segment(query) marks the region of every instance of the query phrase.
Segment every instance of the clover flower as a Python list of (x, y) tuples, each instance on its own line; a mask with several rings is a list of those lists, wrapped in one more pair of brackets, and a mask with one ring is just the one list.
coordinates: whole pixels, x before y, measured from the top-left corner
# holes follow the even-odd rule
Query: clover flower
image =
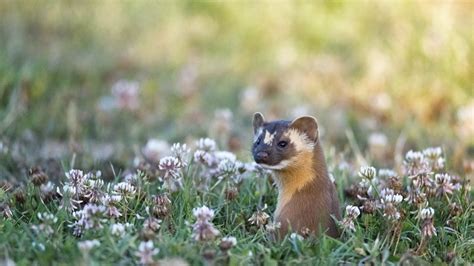
[(196, 150), (193, 156), (195, 161), (199, 163), (203, 164), (209, 167), (210, 165), (211, 167), (214, 163), (215, 159), (213, 155), (207, 151), (203, 150)]
[(89, 202), (97, 203), (101, 201), (102, 198), (105, 193), (102, 189), (104, 185), (104, 181), (101, 179), (89, 179), (84, 182), (85, 183), (85, 187), (84, 194), (85, 198), (88, 198)]
[(100, 246), (100, 242), (98, 240), (94, 239), (95, 240), (87, 240), (78, 242), (78, 245), (77, 243), (79, 250), (83, 253), (87, 253), (95, 247), (99, 247)]
[(346, 209), (346, 214), (344, 218), (341, 222), (340, 224), (342, 227), (343, 228), (347, 230), (355, 231), (355, 229), (354, 220), (360, 215), (360, 211), (358, 207), (357, 206), (349, 205), (347, 205), (345, 211)]
[(193, 210), (193, 215), (199, 220), (203, 221), (207, 221), (211, 220), (214, 216), (214, 211), (206, 206), (201, 206), (203, 207), (195, 208)]
[(198, 220), (192, 227), (193, 227), (193, 232), (192, 236), (195, 241), (209, 241), (213, 240), (220, 234), (219, 230), (217, 230), (211, 222), (207, 221), (202, 221)]
[(121, 182), (117, 184), (115, 184), (113, 189), (116, 193), (121, 195), (125, 197), (129, 197), (133, 196), (136, 192), (136, 188), (132, 185), (129, 183), (125, 182)]
[(75, 235), (80, 235), (83, 230), (98, 229), (102, 228), (104, 223), (106, 222), (105, 216), (106, 207), (102, 205), (97, 205), (88, 203), (90, 204), (86, 204), (82, 210), (74, 212), (73, 215), (77, 221), (73, 223), (70, 227), (73, 227)]
[(110, 225), (110, 232), (111, 234), (119, 237), (123, 237), (125, 235), (126, 231), (126, 229), (132, 227), (133, 225), (129, 223), (124, 224), (120, 223), (114, 223)]
[(60, 209), (64, 209), (69, 212), (71, 212), (79, 208), (79, 206), (82, 202), (82, 201), (78, 199), (77, 200), (78, 196), (76, 193), (76, 189), (73, 187), (67, 184), (66, 184), (61, 187), (63, 188), (57, 187), (56, 190), (57, 194), (61, 197), (61, 202), (59, 208)]
[(153, 139), (149, 139), (146, 144), (142, 149), (142, 153), (146, 160), (156, 163), (157, 162), (159, 162), (160, 158), (170, 153), (170, 148), (168, 142), (164, 141), (165, 140)]
[(422, 152), (409, 150), (405, 156), (405, 159), (403, 164), (405, 169), (406, 174), (410, 176), (415, 176), (421, 174), (425, 174), (431, 172), (431, 171), (428, 160), (427, 160)]
[(153, 217), (150, 217), (144, 220), (143, 226), (145, 229), (149, 229), (153, 231), (153, 232), (157, 232), (161, 226), (161, 220)]
[(453, 185), (451, 176), (447, 174), (437, 174), (435, 175), (436, 185), (436, 193), (438, 196), (442, 195), (451, 194), (453, 193), (454, 186)]
[(48, 181), (46, 184), (42, 184), (40, 187), (40, 191), (41, 197), (42, 200), (47, 203), (56, 198), (59, 196), (57, 192), (56, 191), (56, 187), (52, 182)]
[(193, 215), (197, 218), (196, 222), (192, 225), (193, 231), (192, 237), (196, 241), (209, 241), (215, 239), (220, 233), (214, 226), (211, 221), (214, 216), (214, 211), (206, 206), (201, 207), (193, 209)]
[(146, 265), (148, 265), (154, 263), (153, 256), (154, 256), (159, 253), (159, 249), (154, 247), (153, 241), (150, 240), (145, 242), (144, 241), (140, 243), (138, 249), (135, 253), (136, 256), (140, 259), (140, 263)]
[(397, 207), (397, 205), (401, 203), (403, 200), (403, 196), (399, 194), (395, 194), (393, 190), (389, 189), (383, 189), (381, 193), (381, 206), (383, 210), (384, 211), (383, 216), (387, 217), (392, 220), (399, 220), (401, 215)]
[(436, 229), (433, 224), (434, 209), (430, 207), (421, 210), (419, 215), (422, 221), (422, 226), (421, 231), (422, 237), (425, 237), (430, 238), (434, 235), (435, 236), (437, 235), (436, 230)]
[(159, 218), (162, 218), (167, 217), (171, 209), (171, 201), (167, 195), (166, 194), (162, 194), (160, 195), (156, 195), (152, 196), (152, 204), (153, 202), (152, 213), (153, 215)]
[(422, 152), (425, 157), (428, 161), (432, 169), (436, 170), (440, 170), (444, 168), (445, 164), (445, 160), (442, 156), (442, 149), (439, 147), (431, 147), (426, 149)]
[(170, 156), (161, 159), (159, 165), (159, 170), (164, 171), (164, 175), (159, 178), (164, 182), (164, 186), (173, 192), (176, 191), (182, 187), (182, 183), (180, 175), (180, 171), (179, 171), (183, 166), (181, 162), (178, 158)]
[(431, 176), (433, 176), (431, 174), (424, 172), (420, 172), (419, 174), (415, 175), (409, 177), (413, 186), (424, 190), (428, 190), (433, 188), (434, 184), (434, 182)]
[(360, 168), (358, 175), (363, 178), (365, 178), (369, 180), (372, 180), (376, 175), (376, 169), (374, 167), (368, 166), (364, 166)]
[(191, 150), (188, 148), (186, 144), (176, 143), (174, 143), (171, 148), (171, 151), (174, 156), (178, 159), (183, 166), (187, 166), (187, 163), (189, 155)]
[(38, 233), (43, 233), (49, 236), (53, 234), (54, 232), (52, 225), (56, 223), (58, 219), (57, 218), (57, 217), (52, 214), (45, 212), (43, 213), (38, 213), (37, 216), (38, 218), (42, 223), (38, 225), (32, 225), (32, 228), (35, 233), (40, 234)]
[(217, 147), (217, 145), (215, 141), (209, 138), (202, 138), (198, 140), (196, 144), (197, 144), (198, 149), (203, 150), (209, 152), (215, 151)]

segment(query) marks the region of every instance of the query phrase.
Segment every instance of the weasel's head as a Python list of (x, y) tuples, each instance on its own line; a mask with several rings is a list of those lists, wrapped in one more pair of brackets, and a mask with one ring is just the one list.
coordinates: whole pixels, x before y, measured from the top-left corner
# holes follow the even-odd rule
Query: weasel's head
[(283, 120), (266, 122), (261, 113), (255, 113), (253, 118), (254, 140), (252, 151), (253, 156), (256, 163), (267, 169), (278, 170), (283, 170), (291, 166), (297, 162), (301, 156), (307, 156), (312, 154), (318, 139), (318, 125), (316, 119), (311, 116), (303, 116), (291, 121), (287, 121)]

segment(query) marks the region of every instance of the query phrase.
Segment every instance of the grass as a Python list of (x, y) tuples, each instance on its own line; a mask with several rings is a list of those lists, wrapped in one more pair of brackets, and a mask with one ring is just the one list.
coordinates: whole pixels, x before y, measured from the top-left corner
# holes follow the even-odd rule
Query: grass
[[(252, 170), (248, 164), (246, 172), (238, 163), (232, 162), (235, 168), (223, 168), (217, 165), (211, 166), (192, 160), (187, 167), (177, 169), (183, 187), (173, 192), (163, 179), (167, 171), (154, 171), (152, 164), (124, 179), (135, 188), (133, 193), (122, 192), (113, 186), (123, 179), (122, 175), (102, 186), (97, 186), (102, 193), (122, 195), (122, 199), (115, 205), (122, 216), (110, 217), (99, 212), (98, 216), (90, 215), (91, 228), (82, 227), (81, 233), (75, 235), (74, 224), (80, 218), (61, 206), (71, 194), (82, 201), (75, 211), (85, 208), (87, 202), (93, 204), (89, 193), (95, 187), (84, 181), (80, 186), (84, 192), (68, 194), (65, 185), (72, 185), (71, 176), (62, 178), (58, 190), (62, 196), (57, 195), (54, 188), (49, 193), (37, 180), (46, 173), (39, 171), (31, 175), (31, 179), (23, 189), (13, 191), (4, 184), (1, 195), (4, 209), (7, 204), (13, 210), (11, 215), (4, 213), (0, 229), (1, 249), (4, 257), (14, 260), (18, 265), (27, 265), (34, 261), (40, 264), (67, 264), (73, 261), (78, 264), (136, 264), (139, 258), (136, 254), (140, 243), (151, 240), (159, 251), (154, 260), (173, 258), (177, 257), (191, 264), (206, 264), (210, 263), (235, 265), (258, 264), (334, 264), (363, 262), (391, 264), (411, 261), (417, 264), (445, 263), (466, 264), (472, 263), (473, 225), (471, 193), (464, 182), (459, 180), (460, 188), (452, 193), (426, 196), (423, 204), (418, 205), (402, 202), (397, 208), (403, 216), (396, 220), (385, 217), (386, 207), (378, 207), (371, 213), (364, 210), (362, 216), (355, 219), (355, 231), (346, 228), (340, 240), (324, 236), (300, 239), (296, 236), (287, 236), (282, 242), (275, 242), (264, 224), (260, 226), (251, 223), (250, 219), (257, 210), (272, 213), (276, 203), (276, 192), (267, 173), (257, 169)], [(211, 236), (205, 241), (196, 241), (195, 231), (191, 226), (197, 220), (193, 215), (193, 209), (206, 205), (215, 211), (215, 216), (211, 221), (220, 232), (219, 236)], [(422, 221), (419, 217), (419, 210), (429, 205), (436, 211), (433, 219), (437, 236), (424, 238)], [(342, 189), (349, 180), (355, 178), (354, 173), (332, 169), (342, 202), (353, 201), (361, 206), (365, 201), (347, 198)], [(219, 239), (224, 236), (234, 236), (237, 240), (237, 245), (229, 250), (219, 250)], [(158, 230), (149, 231), (143, 222), (149, 217), (161, 218), (162, 222)], [(88, 251), (78, 248), (78, 243), (86, 240), (98, 240), (101, 245)], [(154, 195), (169, 195), (171, 203), (166, 211), (155, 210), (167, 205), (154, 199)], [(400, 193), (407, 199), (407, 188), (414, 183), (402, 175), (397, 179), (404, 183)], [(378, 194), (367, 197), (382, 205), (381, 188), (389, 185), (373, 185)], [(118, 223), (129, 224), (124, 231), (114, 235), (111, 226)], [(50, 213), (58, 220), (51, 222), (39, 218), (38, 213)], [(380, 184), (388, 181), (380, 172), (376, 179)], [(228, 188), (235, 188), (238, 194), (233, 197), (228, 196)], [(92, 174), (88, 180), (96, 180), (101, 178)], [(33, 227), (42, 225), (46, 226), (37, 232)], [(221, 156), (221, 161), (228, 163), (232, 160)], [(98, 200), (96, 204), (110, 206), (102, 200)], [(189, 154), (181, 157), (184, 163), (188, 161)], [(452, 203), (457, 203), (459, 209), (453, 210)], [(51, 232), (47, 233), (47, 226), (51, 226)], [(219, 157), (215, 151), (210, 155)]]

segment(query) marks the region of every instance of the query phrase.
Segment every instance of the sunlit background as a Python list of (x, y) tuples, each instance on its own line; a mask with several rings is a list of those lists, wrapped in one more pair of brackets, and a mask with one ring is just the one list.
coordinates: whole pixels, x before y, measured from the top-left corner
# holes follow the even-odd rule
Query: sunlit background
[(221, 148), (235, 152), (245, 160), (250, 160), (251, 120), (253, 112), (260, 111), (269, 119), (291, 119), (304, 113), (318, 117), (327, 155), (348, 160), (368, 160), (375, 166), (398, 167), (403, 153), (410, 149), (439, 146), (449, 155), (451, 167), (461, 172), (474, 169), (474, 75), (473, 4), (467, 1), (265, 1), (260, 3), (231, 1), (227, 3), (183, 1), (111, 1), (0, 1), (0, 175), (11, 179), (23, 177), (27, 168), (40, 164), (49, 171), (63, 172), (67, 166), (104, 169), (106, 177), (111, 164), (116, 171), (131, 167), (138, 158), (156, 160), (168, 152), (169, 144), (178, 141), (192, 143), (199, 137), (209, 136), (217, 140)]

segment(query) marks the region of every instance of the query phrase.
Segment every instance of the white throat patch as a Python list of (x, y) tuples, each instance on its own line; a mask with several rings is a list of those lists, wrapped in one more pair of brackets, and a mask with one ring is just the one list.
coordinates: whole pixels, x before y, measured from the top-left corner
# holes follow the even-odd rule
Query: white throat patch
[(286, 168), (293, 163), (293, 160), (282, 160), (284, 161), (280, 161), (277, 165), (269, 165), (260, 163), (259, 165), (264, 168), (274, 170), (281, 170)]

